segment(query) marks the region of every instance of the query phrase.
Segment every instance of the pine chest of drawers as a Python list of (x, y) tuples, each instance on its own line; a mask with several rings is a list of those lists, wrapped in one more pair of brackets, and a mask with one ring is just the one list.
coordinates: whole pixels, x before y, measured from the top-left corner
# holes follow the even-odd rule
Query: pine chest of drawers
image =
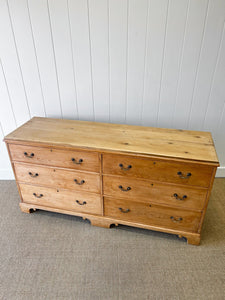
[(29, 212), (39, 209), (74, 215), (89, 219), (92, 225), (108, 227), (112, 224), (121, 224), (138, 227), (175, 234), (181, 237), (185, 237), (190, 244), (199, 244), (201, 230), (216, 170), (219, 165), (211, 134), (207, 132), (203, 132), (133, 126), (80, 121), (64, 120), (35, 117), (5, 137), (21, 200), (20, 207), (23, 212)]

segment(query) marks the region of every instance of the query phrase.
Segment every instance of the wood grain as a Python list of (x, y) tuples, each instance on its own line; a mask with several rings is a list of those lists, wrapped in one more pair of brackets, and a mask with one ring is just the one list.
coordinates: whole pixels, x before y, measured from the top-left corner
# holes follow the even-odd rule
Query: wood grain
[(53, 119), (34, 117), (24, 125), (5, 137), (5, 140), (27, 141), (47, 144), (50, 140), (52, 145), (61, 145), (88, 148), (103, 150), (117, 151), (142, 154), (161, 156), (212, 162), (218, 165), (218, 160), (210, 132), (203, 132), (168, 129), (163, 129), (147, 127), (122, 125), (92, 122)]
[[(188, 162), (184, 163), (180, 163), (174, 162), (170, 160), (150, 159), (134, 158), (129, 156), (121, 155), (117, 155), (103, 154), (103, 173), (106, 174), (117, 175), (129, 177), (142, 178), (159, 181), (171, 183), (190, 185), (208, 187), (210, 182), (212, 173), (214, 168), (206, 165), (201, 165), (193, 164)], [(191, 173), (191, 176), (187, 178), (181, 178), (177, 173), (182, 171), (182, 175), (186, 176), (186, 174)], [(132, 167), (126, 170), (127, 166), (131, 166)], [(119, 167), (122, 163), (123, 168)]]
[[(122, 224), (177, 234), (188, 239), (188, 243), (196, 245), (200, 243), (200, 233), (216, 169), (219, 163), (217, 159), (211, 135), (207, 133), (142, 127), (77, 121), (65, 121), (52, 119), (34, 118), (5, 138), (21, 198), (20, 206), (22, 211), (27, 212), (31, 210), (42, 209), (81, 216), (90, 220), (92, 224), (97, 226), (108, 227), (112, 224)], [(187, 151), (183, 153), (182, 146), (188, 147), (193, 153)], [(125, 151), (125, 145), (132, 148)], [(214, 150), (206, 154), (210, 147)]]
[[(88, 213), (97, 214), (101, 214), (101, 202), (100, 195), (91, 193), (79, 192), (64, 190), (53, 188), (42, 187), (38, 186), (34, 186), (26, 184), (19, 184), (21, 190), (23, 202), (31, 204), (35, 204), (43, 206), (43, 207), (47, 206), (55, 208), (68, 210)], [(40, 197), (41, 193), (43, 195), (41, 198), (38, 198), (33, 195), (33, 193)]]
[[(51, 166), (61, 167), (80, 170), (90, 171), (95, 172), (99, 172), (100, 168), (100, 164), (98, 154), (94, 152), (82, 151), (78, 151), (71, 149), (73, 151), (60, 150), (52, 148), (54, 147), (44, 148), (38, 147), (34, 147), (27, 145), (19, 145), (11, 144), (9, 146), (12, 158), (13, 161), (26, 162), (32, 164), (37, 164)], [(80, 164), (76, 164), (80, 159), (84, 160)], [(28, 157), (32, 153), (35, 155), (32, 157)], [(28, 155), (24, 155), (25, 151)], [(72, 161), (73, 157), (76, 161)]]
[[(207, 193), (207, 189), (199, 188), (194, 188), (189, 186), (185, 186), (165, 184), (158, 182), (142, 180), (118, 176), (110, 176), (106, 175), (108, 176), (103, 176), (103, 186), (104, 194), (112, 197), (132, 200), (138, 202), (145, 202), (159, 204), (163, 204), (172, 206), (180, 208), (196, 210), (203, 210), (205, 202)], [(174, 196), (175, 193), (178, 196)], [(187, 198), (183, 198), (184, 195)], [(130, 189), (127, 190), (128, 186)], [(119, 187), (122, 186), (122, 189)]]
[(65, 169), (53, 168), (31, 164), (27, 164), (15, 163), (15, 171), (17, 175), (17, 180), (20, 182), (30, 183), (36, 185), (58, 188), (75, 190), (80, 192), (83, 191), (98, 193), (100, 193), (100, 175), (96, 174), (67, 170)]
[[(124, 200), (119, 200), (112, 198), (104, 197), (104, 213), (105, 215), (113, 218), (142, 223), (145, 224), (164, 227), (174, 229), (184, 230), (188, 232), (197, 232), (199, 221), (202, 213), (197, 212), (193, 212), (177, 209), (160, 206), (147, 203), (142, 203)], [(182, 221), (178, 221), (181, 217)], [(127, 212), (125, 211), (130, 210)]]

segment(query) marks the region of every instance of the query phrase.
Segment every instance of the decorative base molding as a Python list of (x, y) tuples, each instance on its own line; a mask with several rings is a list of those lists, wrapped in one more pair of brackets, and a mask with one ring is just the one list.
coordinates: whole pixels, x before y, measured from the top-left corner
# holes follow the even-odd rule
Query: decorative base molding
[(79, 212), (68, 211), (61, 209), (48, 207), (44, 206), (44, 207), (39, 205), (20, 202), (20, 207), (21, 211), (25, 213), (29, 213), (34, 212), (39, 209), (41, 210), (50, 211), (54, 212), (67, 214), (82, 217), (84, 220), (87, 219), (91, 222), (91, 225), (100, 227), (109, 228), (113, 224), (117, 227), (120, 223), (121, 224), (129, 226), (141, 228), (148, 229), (155, 231), (164, 232), (174, 234), (181, 238), (183, 237), (187, 239), (187, 243), (190, 244), (195, 245), (199, 245), (200, 243), (200, 233), (184, 232), (179, 230), (171, 229), (160, 227), (148, 225), (139, 223), (135, 223), (127, 221), (121, 220), (113, 219), (109, 217), (105, 217), (101, 216), (86, 214)]

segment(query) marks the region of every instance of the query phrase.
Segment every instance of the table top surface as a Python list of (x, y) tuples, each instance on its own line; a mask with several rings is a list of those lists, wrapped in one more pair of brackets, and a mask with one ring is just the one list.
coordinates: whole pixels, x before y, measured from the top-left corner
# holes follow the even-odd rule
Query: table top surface
[(21, 143), (27, 142), (53, 145), (58, 146), (72, 147), (102, 151), (107, 151), (137, 154), (142, 155), (157, 156), (161, 156), (170, 158), (183, 159), (212, 163), (219, 166), (219, 164), (212, 137), (210, 132), (194, 131), (175, 129), (170, 129), (139, 126), (114, 124), (72, 120), (67, 120), (38, 117), (35, 117), (5, 137), (6, 142), (10, 141)]

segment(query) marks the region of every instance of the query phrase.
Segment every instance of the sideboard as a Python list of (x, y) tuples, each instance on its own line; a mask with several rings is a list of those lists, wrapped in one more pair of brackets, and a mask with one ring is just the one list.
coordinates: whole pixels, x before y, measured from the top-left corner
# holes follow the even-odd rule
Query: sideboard
[(21, 210), (28, 213), (37, 209), (45, 210), (78, 216), (89, 219), (92, 225), (104, 227), (121, 224), (174, 234), (186, 238), (188, 243), (198, 245), (200, 241), (201, 230), (216, 171), (219, 164), (211, 134), (207, 132), (155, 128), (147, 127), (80, 121), (35, 117), (5, 137), (6, 142), (21, 199), (20, 206)]

